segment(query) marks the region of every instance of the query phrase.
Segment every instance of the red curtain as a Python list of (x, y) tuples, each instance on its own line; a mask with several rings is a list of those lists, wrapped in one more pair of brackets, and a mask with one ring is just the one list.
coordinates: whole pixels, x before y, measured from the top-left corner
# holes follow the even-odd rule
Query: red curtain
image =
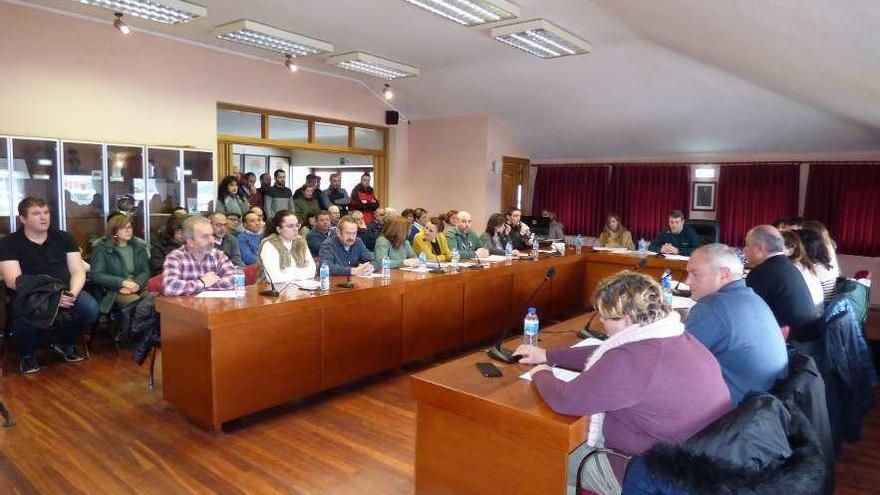
[(612, 211), (620, 214), (623, 225), (632, 232), (634, 239), (652, 239), (658, 231), (666, 226), (668, 213), (673, 210), (681, 210), (687, 215), (688, 211), (690, 167), (686, 164), (673, 165), (667, 164), (633, 165), (615, 165), (612, 170), (610, 183), (605, 195), (607, 211)]
[(804, 218), (821, 221), (829, 228), (832, 238), (836, 241), (838, 253), (869, 256), (880, 256), (880, 162), (840, 162), (836, 163), (810, 163)]
[(587, 236), (597, 235), (602, 228), (605, 211), (603, 205), (603, 192), (608, 184), (609, 166), (558, 166), (538, 165), (532, 205), (532, 215), (539, 215), (542, 209), (548, 209), (555, 212), (559, 221), (563, 223), (567, 235), (581, 234)]
[(770, 223), (779, 218), (797, 216), (800, 173), (798, 163), (752, 163), (750, 164), (722, 164), (719, 179), (716, 217), (719, 225), (721, 242), (733, 246), (744, 246), (744, 238), (749, 229), (757, 225)]

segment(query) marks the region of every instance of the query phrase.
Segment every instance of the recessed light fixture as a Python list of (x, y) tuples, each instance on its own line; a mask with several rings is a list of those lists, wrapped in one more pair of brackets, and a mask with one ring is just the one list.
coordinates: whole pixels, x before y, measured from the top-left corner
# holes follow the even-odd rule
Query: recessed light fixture
[(131, 33), (131, 28), (122, 19), (124, 14), (118, 12), (114, 14), (115, 18), (114, 23), (113, 21), (113, 26), (124, 35), (127, 35)]
[(715, 169), (710, 167), (699, 168), (695, 169), (695, 178), (700, 179), (713, 179), (715, 176)]
[(220, 39), (280, 53), (294, 57), (315, 55), (333, 51), (333, 45), (324, 41), (315, 39), (269, 26), (249, 20), (244, 19), (215, 27), (214, 34)]
[(351, 52), (327, 58), (327, 63), (345, 69), (389, 80), (415, 76), (419, 74), (418, 68), (365, 53), (361, 52)]
[(291, 55), (287, 54), (286, 56), (285, 54), (285, 60), (284, 65), (289, 71), (293, 73), (298, 71), (298, 66), (294, 64)]
[(113, 11), (157, 22), (168, 24), (176, 24), (207, 16), (207, 9), (202, 6), (180, 0), (78, 0), (80, 3), (105, 8)]
[(516, 18), (520, 15), (519, 7), (505, 0), (404, 0), (409, 3), (465, 26), (472, 26)]
[(555, 58), (565, 56), (582, 54), (591, 52), (593, 48), (590, 43), (543, 19), (534, 20), (497, 27), (491, 30), (491, 36), (497, 40), (541, 58)]
[(389, 84), (385, 84), (382, 93), (385, 100), (389, 100), (393, 99), (394, 95), (394, 94)]

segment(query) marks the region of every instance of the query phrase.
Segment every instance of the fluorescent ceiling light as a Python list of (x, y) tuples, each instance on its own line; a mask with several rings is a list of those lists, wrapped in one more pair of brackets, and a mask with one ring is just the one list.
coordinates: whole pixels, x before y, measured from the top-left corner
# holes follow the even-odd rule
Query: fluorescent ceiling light
[(700, 179), (711, 179), (715, 177), (715, 168), (697, 168), (695, 171), (695, 178)]
[(590, 43), (543, 19), (535, 20), (502, 26), (491, 29), (491, 36), (502, 42), (541, 58), (551, 58), (588, 53), (592, 51), (593, 47)]
[(249, 20), (244, 19), (215, 27), (214, 34), (220, 39), (293, 56), (309, 56), (333, 51), (333, 45), (323, 41), (279, 29)]
[(207, 9), (202, 6), (180, 0), (156, 0), (152, 1), (144, 0), (77, 0), (81, 3), (105, 8), (113, 11), (157, 22), (168, 24), (176, 24), (207, 16)]
[(395, 79), (419, 75), (419, 69), (415, 67), (403, 64), (361, 52), (351, 52), (327, 58), (327, 63), (345, 69), (384, 79)]
[(404, 0), (409, 3), (451, 20), (465, 26), (472, 26), (516, 18), (521, 14), (518, 6), (504, 0)]

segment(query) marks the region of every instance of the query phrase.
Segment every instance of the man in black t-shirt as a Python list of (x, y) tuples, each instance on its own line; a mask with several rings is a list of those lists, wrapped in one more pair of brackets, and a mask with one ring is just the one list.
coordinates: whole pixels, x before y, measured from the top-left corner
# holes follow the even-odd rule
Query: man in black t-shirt
[[(0, 271), (12, 298), (16, 297), (18, 278), (22, 275), (48, 275), (61, 281), (67, 288), (60, 298), (59, 310), (67, 313), (60, 321), (50, 338), (52, 349), (61, 354), (67, 362), (77, 362), (83, 359), (78, 353), (74, 344), (83, 331), (95, 322), (98, 312), (98, 304), (91, 295), (83, 291), (86, 275), (80, 251), (73, 238), (66, 232), (50, 228), (50, 213), (46, 202), (43, 198), (27, 197), (18, 204), (20, 229), (0, 240)], [(15, 340), (22, 373), (33, 373), (39, 371), (39, 365), (34, 355), (41, 338), (43, 329), (21, 319), (14, 319)]]

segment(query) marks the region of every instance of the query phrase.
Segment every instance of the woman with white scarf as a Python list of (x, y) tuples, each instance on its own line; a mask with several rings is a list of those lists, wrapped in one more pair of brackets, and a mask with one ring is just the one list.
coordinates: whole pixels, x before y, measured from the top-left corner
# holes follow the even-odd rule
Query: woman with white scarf
[[(587, 445), (600, 451), (587, 457), (580, 474), (579, 486), (600, 494), (620, 494), (624, 474), (630, 457), (641, 454), (658, 442), (683, 442), (732, 408), (731, 399), (717, 360), (698, 340), (685, 332), (679, 316), (664, 300), (661, 286), (649, 276), (631, 271), (624, 271), (604, 279), (596, 289), (594, 304), (608, 338), (599, 346), (546, 350), (533, 346), (519, 346), (513, 354), (524, 356), (519, 363), (540, 365), (532, 369), (532, 380), (544, 400), (557, 413), (572, 415), (591, 415)], [(557, 366), (583, 372), (569, 383), (555, 378), (550, 366)]]

